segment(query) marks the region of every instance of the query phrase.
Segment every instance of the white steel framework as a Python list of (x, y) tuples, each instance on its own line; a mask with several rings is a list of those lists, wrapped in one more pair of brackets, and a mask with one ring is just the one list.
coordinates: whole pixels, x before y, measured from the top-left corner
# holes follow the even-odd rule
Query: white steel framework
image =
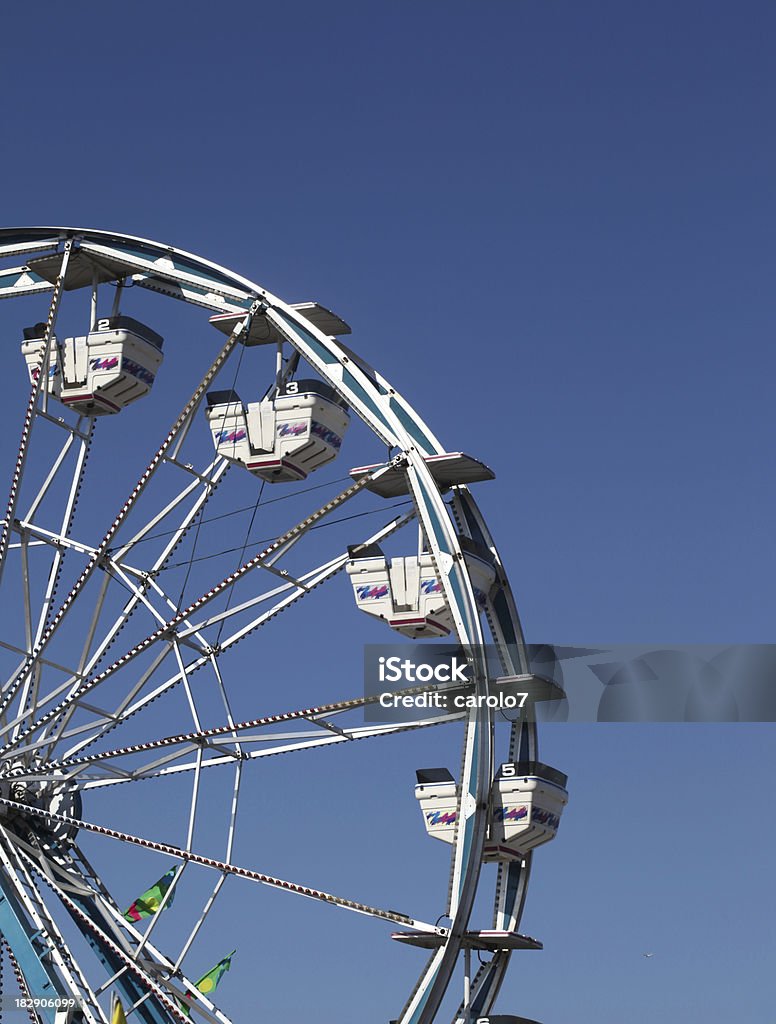
[[(260, 651), (268, 624), (321, 589), (330, 592), (354, 551), (416, 533), (427, 548), (459, 642), (470, 653), (476, 697), (487, 697), (490, 679), (480, 648), (488, 640), (500, 646), (503, 676), (531, 675), (515, 603), (494, 542), (467, 485), (452, 479), (440, 484), (431, 467), (446, 451), (415, 411), (376, 370), (329, 332), (347, 326), (319, 306), (289, 304), (258, 285), (199, 257), (143, 238), (79, 228), (24, 228), (0, 230), (0, 261), (28, 260), (0, 270), (0, 298), (22, 299), (26, 311), (49, 302), (40, 326), (40, 359), (25, 406), (0, 537), (0, 574), (7, 613), (0, 634), (0, 875), (0, 932), (23, 993), (52, 992), (78, 1002), (69, 1019), (107, 1022), (109, 993), (119, 992), (127, 1014), (148, 1024), (199, 1017), (214, 1024), (229, 1024), (228, 1018), (184, 972), (228, 878), (237, 877), (425, 934), (432, 953), (398, 1016), (399, 1024), (431, 1024), (463, 958), (466, 987), (454, 1024), (487, 1017), (501, 987), (513, 947), (504, 942), (470, 979), (470, 919), (479, 885), (495, 752), (495, 718), (485, 705), (456, 717), (462, 732), (460, 792), (447, 899), (435, 924), (233, 862), (241, 794), (262, 758), (295, 754), (447, 724), (457, 716), (446, 715), (400, 724), (359, 722), (356, 716), (377, 699), (358, 695), (358, 680), (320, 705), (262, 710), (260, 690), (246, 715), (243, 688), (229, 676), (229, 656), (247, 642)], [(95, 499), (84, 515), (80, 499), (90, 481), (91, 454), (114, 427), (57, 402), (50, 382), (62, 368), (60, 320), (75, 316), (79, 290), (89, 293), (87, 332), (97, 324), (100, 295), (112, 287), (112, 316), (137, 288), (205, 308), (228, 322), (226, 339), (219, 339), (149, 459), (106, 516)], [(211, 511), (241, 471), (202, 443), (205, 397), (214, 384), (234, 386), (258, 339), (271, 338), (276, 354), (265, 395), (288, 389), (301, 365), (331, 387), (366, 427), (378, 450), (374, 467), (338, 484), (290, 485), (267, 500), (259, 480), (253, 516), (271, 506), (266, 536), (203, 555), (200, 538), (234, 511)], [(157, 913), (140, 929), (128, 919), (81, 847), (81, 836), (109, 838), (118, 849), (153, 851), (176, 869)], [(90, 800), (150, 780), (184, 785), (179, 842), (92, 821)], [(517, 935), (530, 873), (531, 855), (500, 865), (494, 901), (494, 932)], [(182, 891), (192, 864), (209, 870), (212, 879), (172, 951), (155, 944), (164, 911)], [(485, 600), (475, 594), (462, 550), (462, 538), (490, 550), (498, 581)], [(215, 776), (226, 780), (225, 810), (212, 843), (218, 855), (201, 850), (204, 790)], [(536, 723), (526, 720), (512, 723), (507, 755), (512, 762), (537, 760)], [(402, 479), (404, 500), (374, 502), (385, 480)], [(68, 1017), (54, 1007), (38, 1006), (34, 1018), (54, 1024)], [(171, 338), (163, 371), (183, 360), (178, 338)], [(323, 527), (337, 540), (321, 555)], [(86, 965), (86, 946), (91, 946), (101, 971)], [(92, 496), (111, 483), (104, 468)], [(158, 729), (160, 706), (168, 728)], [(153, 393), (137, 409), (154, 405)]]

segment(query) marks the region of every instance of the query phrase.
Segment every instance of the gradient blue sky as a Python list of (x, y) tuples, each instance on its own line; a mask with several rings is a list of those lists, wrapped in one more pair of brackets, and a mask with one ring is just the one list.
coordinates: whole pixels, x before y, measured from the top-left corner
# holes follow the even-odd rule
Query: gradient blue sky
[[(462, 447), (493, 465), (499, 479), (478, 495), (510, 569), (529, 640), (580, 644), (766, 642), (773, 638), (774, 482), (768, 456), (773, 420), (774, 124), (776, 7), (769, 2), (566, 0), (491, 2), (221, 4), (8, 4), (2, 15), (0, 71), (3, 93), (3, 224), (84, 224), (156, 238), (226, 264), (290, 300), (314, 298), (340, 312), (354, 327), (353, 345), (395, 381), (453, 451)], [(774, 830), (768, 794), (773, 765), (772, 726), (557, 726), (545, 730), (544, 758), (570, 774), (571, 802), (557, 841), (539, 854), (524, 929), (545, 941), (546, 952), (519, 956), (498, 1008), (553, 1024), (766, 1023), (774, 1018)], [(298, 928), (320, 945), (316, 964), (265, 935), (252, 962), (249, 927), (235, 925), (242, 951), (218, 993), (237, 1018), (358, 1022), (395, 1017), (422, 958), (392, 948), (368, 970), (359, 963), (359, 928), (337, 937), (349, 951), (330, 954), (329, 908), (302, 909)], [(380, 794), (392, 813), (372, 837), (370, 869), (400, 883), (399, 909), (412, 909), (412, 864), (396, 865), (392, 823), (400, 806), (418, 850), (426, 850), (412, 794), (413, 768), (427, 756), (421, 743), (382, 767)], [(372, 794), (368, 759), (356, 780), (347, 758), (332, 757), (328, 784), (334, 819)], [(348, 863), (333, 845), (313, 871), (308, 858), (286, 866), (289, 877), (320, 884)], [(22, 380), (15, 325), (3, 309), (9, 363)], [(250, 910), (261, 928), (278, 901), (259, 893)], [(239, 942), (213, 937), (215, 960)], [(435, 850), (441, 897), (445, 859)], [(272, 767), (268, 785), (289, 786)]]

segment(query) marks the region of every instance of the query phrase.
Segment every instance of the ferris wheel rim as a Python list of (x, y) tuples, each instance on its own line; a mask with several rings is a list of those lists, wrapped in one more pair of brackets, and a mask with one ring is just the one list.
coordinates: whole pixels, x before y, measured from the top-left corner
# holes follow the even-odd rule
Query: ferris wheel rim
[[(312, 335), (315, 341), (336, 351), (339, 359), (349, 363), (348, 349), (302, 320), (296, 310), (259, 285), (219, 265), (189, 252), (142, 237), (97, 229), (70, 227), (39, 227), (32, 228), (8, 228), (0, 230), (0, 248), (9, 237), (28, 235), (27, 244), (46, 240), (46, 236), (73, 239), (80, 237), (96, 239), (104, 242), (115, 241), (138, 244), (148, 248), (161, 257), (172, 253), (200, 268), (215, 272), (223, 277), (227, 283), (247, 291), (246, 299), (267, 299), (278, 311), (276, 326), (286, 334), (287, 340), (299, 350), (297, 342), (306, 340), (296, 329)], [(434, 512), (434, 490), (438, 494), (435, 482), (426, 467), (421, 453), (417, 451), (414, 438), (407, 433), (396, 415), (383, 408), (384, 417), (379, 424), (362, 416), (378, 437), (388, 425), (408, 461), (411, 479), (416, 480), (415, 497), (421, 507), (431, 506)], [(433, 977), (430, 968), (426, 992), (435, 986), (437, 993), (441, 987), (442, 968), (452, 971), (451, 960), (456, 958), (471, 909), (470, 905), (468, 910), (450, 930), (450, 940), (440, 953)], [(474, 722), (472, 731), (479, 745), (479, 765), (476, 771), (470, 771), (470, 779), (478, 789), (477, 809), (474, 816), (480, 827), (484, 821), (482, 802), (485, 775), (484, 768), (489, 748), (487, 740), (483, 743), (482, 732), (490, 729), (490, 723), (481, 718)], [(402, 1019), (415, 1024), (425, 1024), (434, 1018), (433, 998), (409, 1008)], [(467, 638), (474, 620), (479, 621), (473, 610), (473, 599), (469, 593), (469, 608), (462, 620)], [(457, 608), (462, 600), (466, 604), (466, 591), (472, 588), (464, 586), (463, 593), (453, 595), (453, 603)], [(453, 532), (453, 551), (435, 552), (460, 557), (461, 552)], [(348, 370), (357, 380), (362, 368), (352, 362)], [(476, 862), (478, 876), (480, 857), (478, 853), (471, 861)], [(472, 903), (477, 882), (475, 877), (471, 898)], [(392, 388), (392, 396), (404, 401)], [(434, 532), (432, 527), (430, 543), (434, 545)], [(431, 523), (431, 513), (427, 513), (427, 521)], [(334, 382), (334, 387), (341, 392), (341, 388)], [(433, 437), (426, 427), (427, 436)]]

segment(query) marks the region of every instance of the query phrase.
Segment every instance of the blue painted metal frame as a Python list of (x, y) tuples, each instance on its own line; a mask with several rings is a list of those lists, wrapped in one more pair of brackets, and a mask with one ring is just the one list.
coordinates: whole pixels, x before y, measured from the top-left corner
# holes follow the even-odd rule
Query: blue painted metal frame
[[(99, 960), (106, 967), (109, 977), (117, 974), (126, 966), (123, 960), (101, 942), (94, 934), (87, 930), (83, 933)], [(141, 1020), (146, 1024), (170, 1024), (171, 1017), (160, 1005), (152, 994), (134, 1011), (132, 1020)], [(122, 1003), (126, 1009), (142, 998), (146, 993), (139, 983), (135, 982), (126, 969), (122, 975), (112, 984), (118, 989)], [(92, 921), (97, 928), (110, 934), (111, 926), (107, 919), (91, 901), (73, 894), (71, 898), (81, 911), (85, 915)], [(73, 915), (76, 924), (81, 925), (77, 918)]]
[[(48, 1000), (71, 995), (65, 989), (55, 969), (44, 961), (50, 952), (38, 931), (33, 928), (25, 911), (5, 876), (0, 871), (0, 932), (10, 946), (22, 972), (31, 998)], [(54, 1024), (55, 1008), (49, 1009), (44, 1006), (37, 1011), (41, 1017)]]

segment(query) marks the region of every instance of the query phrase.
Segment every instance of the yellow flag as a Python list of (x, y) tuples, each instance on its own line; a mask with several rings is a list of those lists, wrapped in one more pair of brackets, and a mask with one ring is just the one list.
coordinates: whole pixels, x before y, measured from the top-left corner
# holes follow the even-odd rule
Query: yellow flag
[(111, 1018), (111, 1024), (126, 1024), (126, 1019), (122, 1004), (115, 992), (112, 997)]

